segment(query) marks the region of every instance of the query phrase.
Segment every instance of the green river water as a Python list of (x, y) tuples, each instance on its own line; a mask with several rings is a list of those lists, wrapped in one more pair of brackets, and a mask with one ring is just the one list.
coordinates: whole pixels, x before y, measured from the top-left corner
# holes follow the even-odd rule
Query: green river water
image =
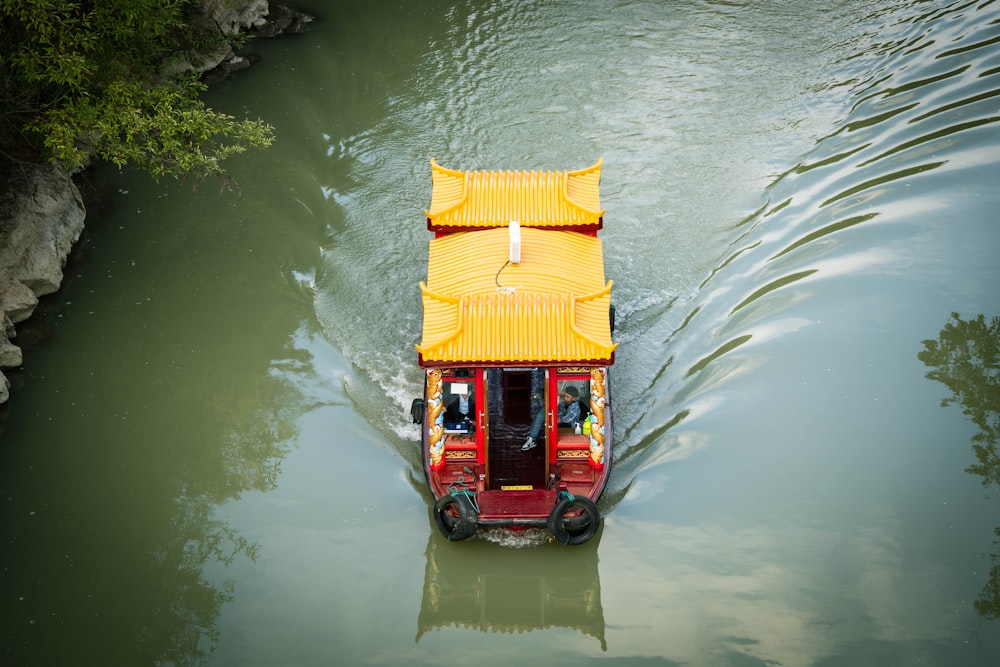
[[(44, 337), (28, 349), (0, 423), (0, 663), (7, 665), (653, 665), (990, 666), (1000, 663), (1000, 216), (1000, 3), (987, 1), (814, 0), (350, 2), (313, 0), (304, 7), (318, 17), (305, 35), (251, 44), (257, 65), (205, 95), (210, 106), (237, 116), (260, 117), (277, 128), (274, 148), (231, 161), (237, 189), (150, 182), (144, 175), (99, 169), (92, 176), (95, 207), (59, 294), (49, 297), (32, 324)], [(601, 533), (581, 547), (542, 544), (511, 533), (448, 544), (433, 526), (408, 404), (421, 390), (419, 281), (425, 278), (431, 158), (454, 169), (577, 169), (603, 158), (604, 249), (617, 312), (614, 459)]]

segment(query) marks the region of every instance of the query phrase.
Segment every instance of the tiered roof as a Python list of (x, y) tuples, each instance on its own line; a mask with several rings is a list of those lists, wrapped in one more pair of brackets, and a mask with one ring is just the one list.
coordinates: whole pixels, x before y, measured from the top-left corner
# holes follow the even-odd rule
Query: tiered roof
[[(595, 230), (601, 223), (598, 189), (601, 162), (578, 172), (456, 172), (439, 167), (432, 161), (434, 192), (428, 218), (430, 227), (461, 232), (442, 234), (430, 242), (427, 282), (421, 283), (424, 317), (422, 342), (417, 346), (422, 365), (572, 363), (611, 364), (616, 344), (612, 343), (609, 317), (612, 281), (605, 281), (602, 244), (595, 235), (572, 230)], [(509, 220), (520, 221), (520, 262), (511, 264)]]
[(431, 159), (432, 177), (432, 197), (430, 209), (426, 212), (429, 228), (433, 231), (457, 231), (507, 225), (513, 219), (523, 226), (585, 230), (601, 229), (604, 210), (600, 208), (599, 190), (601, 159), (591, 167), (575, 171), (459, 171), (443, 168)]

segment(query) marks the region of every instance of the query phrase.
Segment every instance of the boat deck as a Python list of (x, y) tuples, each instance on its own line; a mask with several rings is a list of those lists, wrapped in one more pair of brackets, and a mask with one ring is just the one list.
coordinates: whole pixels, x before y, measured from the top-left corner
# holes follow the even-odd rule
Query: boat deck
[(479, 493), (477, 498), (480, 510), (479, 517), (481, 521), (502, 520), (507, 521), (513, 517), (534, 518), (547, 518), (556, 502), (556, 490), (537, 490), (509, 491), (486, 491)]

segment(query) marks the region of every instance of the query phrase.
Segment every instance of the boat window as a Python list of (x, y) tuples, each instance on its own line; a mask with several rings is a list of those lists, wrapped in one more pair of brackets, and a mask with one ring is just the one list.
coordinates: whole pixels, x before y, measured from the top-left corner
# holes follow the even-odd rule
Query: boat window
[(445, 407), (445, 414), (444, 418), (446, 431), (467, 431), (467, 424), (475, 422), (476, 398), (474, 377), (454, 377), (452, 378), (444, 378), (442, 396), (443, 403)]
[[(582, 423), (590, 413), (590, 378), (586, 375), (573, 376), (569, 377), (560, 375), (557, 379), (558, 403), (558, 424), (560, 428), (573, 427), (577, 421)], [(576, 407), (571, 407), (574, 402)]]

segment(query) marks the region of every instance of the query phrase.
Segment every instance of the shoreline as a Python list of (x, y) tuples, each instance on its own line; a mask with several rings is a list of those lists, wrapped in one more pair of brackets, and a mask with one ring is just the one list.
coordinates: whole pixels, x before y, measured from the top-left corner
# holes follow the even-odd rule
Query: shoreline
[[(0, 329), (0, 405), (10, 399), (11, 383), (5, 372), (14, 369), (15, 376), (24, 368), (23, 346), (12, 340), (18, 337), (17, 325), (32, 320), (39, 306), (39, 299), (58, 292), (64, 281), (63, 272), (85, 229), (87, 218), (87, 203), (100, 201), (101, 195), (85, 198), (77, 181), (82, 176), (66, 172), (59, 164), (48, 163), (31, 167), (10, 194), (11, 214), (0, 218), (0, 313), (3, 325)], [(227, 38), (241, 32), (252, 38), (267, 38), (290, 34), (300, 34), (313, 17), (280, 4), (271, 5), (267, 0), (246, 0), (231, 8), (226, 0), (202, 0), (200, 18), (213, 23), (219, 31), (221, 45), (212, 52), (196, 55), (205, 65), (199, 68), (192, 64), (193, 57), (184, 57), (177, 71), (192, 70), (200, 72), (209, 85), (226, 79), (251, 65), (251, 61), (237, 53), (229, 45)], [(44, 337), (36, 330), (34, 336), (23, 344), (29, 347)], [(22, 329), (33, 330), (31, 324)]]

